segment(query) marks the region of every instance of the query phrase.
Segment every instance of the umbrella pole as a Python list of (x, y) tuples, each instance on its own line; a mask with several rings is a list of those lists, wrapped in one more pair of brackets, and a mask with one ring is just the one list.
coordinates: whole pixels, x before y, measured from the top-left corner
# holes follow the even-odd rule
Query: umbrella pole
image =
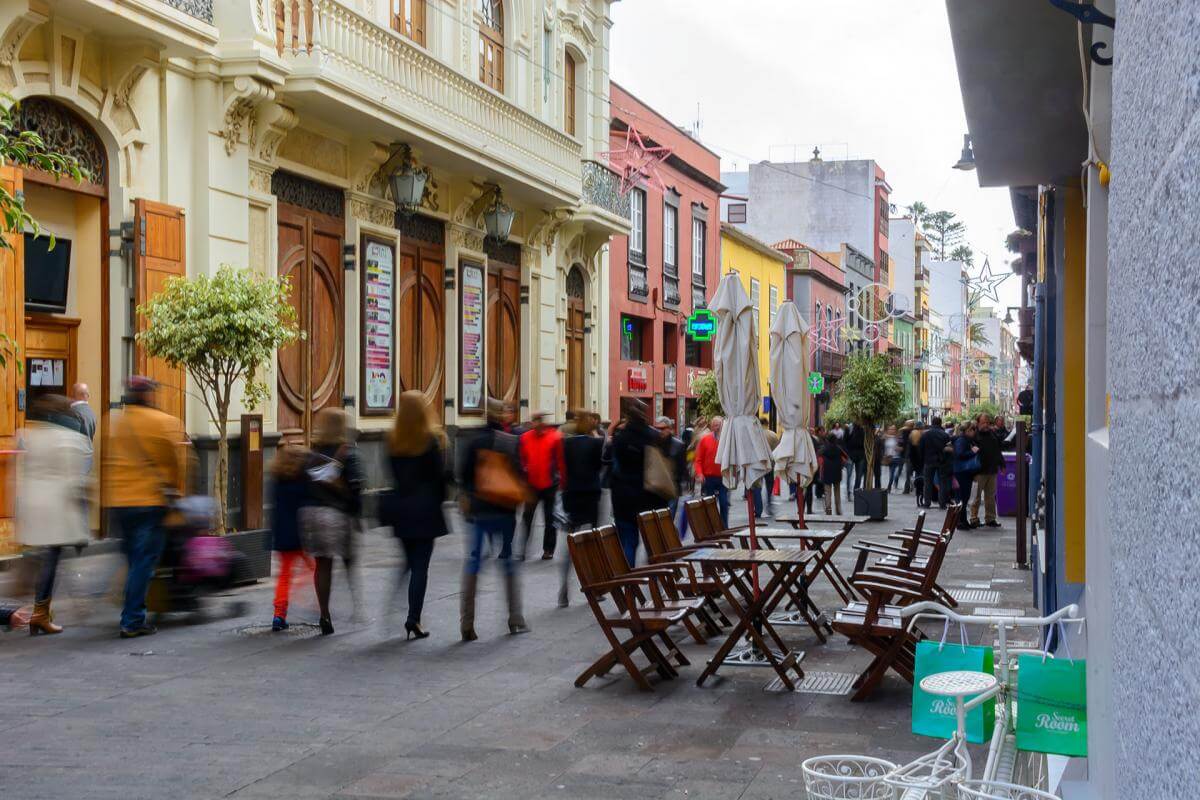
[(805, 499), (807, 495), (808, 486), (801, 486), (798, 482), (797, 487), (796, 498), (798, 517), (798, 529), (807, 529), (805, 517)]

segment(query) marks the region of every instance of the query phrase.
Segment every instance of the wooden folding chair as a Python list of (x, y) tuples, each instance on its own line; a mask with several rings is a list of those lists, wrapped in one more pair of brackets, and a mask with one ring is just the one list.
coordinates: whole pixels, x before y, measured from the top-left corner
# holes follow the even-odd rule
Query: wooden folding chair
[(706, 542), (727, 538), (730, 534), (741, 531), (746, 530), (747, 526), (725, 527), (721, 520), (717, 498), (713, 496), (705, 496), (691, 500), (685, 502), (685, 508), (689, 528), (697, 543)]
[[(568, 550), (583, 592), (610, 649), (579, 675), (574, 685), (581, 688), (593, 677), (605, 674), (619, 663), (642, 690), (653, 690), (647, 676), (656, 671), (662, 678), (672, 678), (678, 675), (668, 656), (658, 648), (655, 639), (659, 638), (679, 665), (688, 665), (688, 661), (669, 636), (669, 630), (684, 621), (692, 611), (689, 607), (669, 604), (664, 599), (658, 575), (631, 573), (615, 577), (601, 540), (601, 530), (595, 529), (568, 535)], [(639, 650), (650, 664), (640, 668), (632, 658)]]
[(856, 603), (836, 613), (832, 624), (835, 631), (848, 637), (851, 642), (872, 653), (873, 658), (854, 683), (855, 692), (852, 701), (862, 701), (872, 694), (889, 670), (893, 670), (911, 684), (914, 680), (916, 643), (924, 636), (918, 629), (908, 629), (905, 618), (900, 615), (901, 606), (887, 601), (897, 599), (907, 602), (915, 602), (923, 598), (923, 594), (902, 578), (865, 573), (850, 579), (856, 589), (869, 599), (864, 603)]
[[(667, 508), (639, 513), (638, 527), (651, 564), (679, 564), (681, 557), (689, 553), (723, 544), (728, 545), (730, 540), (711, 540), (705, 543), (686, 545), (682, 543), (670, 513)], [(711, 636), (732, 624), (718, 605), (718, 600), (722, 597), (723, 581), (727, 581), (728, 577), (712, 574), (702, 574), (688, 582), (678, 581), (675, 588), (687, 597), (701, 598), (704, 602), (696, 615), (707, 627)]]
[[(921, 581), (930, 569), (930, 561), (935, 551), (940, 551), (943, 559), (955, 532), (963, 509), (959, 503), (948, 507), (941, 531), (937, 533), (923, 531), (924, 512), (918, 516), (917, 525), (888, 537), (901, 541), (903, 546), (899, 547), (868, 542), (861, 542), (854, 548), (860, 552), (855, 570), (856, 574), (867, 569)], [(930, 599), (951, 607), (956, 607), (959, 603), (935, 579), (929, 589)], [(866, 561), (871, 554), (883, 556), (868, 568)]]

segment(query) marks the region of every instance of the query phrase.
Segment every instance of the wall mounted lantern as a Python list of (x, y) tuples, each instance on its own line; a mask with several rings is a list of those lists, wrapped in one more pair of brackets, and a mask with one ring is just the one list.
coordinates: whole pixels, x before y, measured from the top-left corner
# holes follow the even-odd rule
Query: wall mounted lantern
[(502, 191), (499, 186), (495, 186), (492, 203), (483, 212), (484, 223), (488, 239), (496, 244), (502, 244), (508, 241), (515, 215), (514, 210), (503, 202)]
[(400, 214), (405, 217), (411, 217), (421, 205), (429, 173), (425, 168), (416, 166), (413, 160), (410, 145), (402, 144), (395, 155), (400, 155), (400, 161), (397, 167), (388, 177), (394, 201)]

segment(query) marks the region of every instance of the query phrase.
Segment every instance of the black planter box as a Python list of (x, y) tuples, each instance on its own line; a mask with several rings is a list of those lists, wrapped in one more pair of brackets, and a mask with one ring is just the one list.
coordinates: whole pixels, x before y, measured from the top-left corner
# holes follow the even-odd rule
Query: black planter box
[(867, 516), (873, 521), (886, 520), (888, 511), (888, 493), (881, 489), (860, 489), (855, 491), (854, 498), (854, 513), (858, 516)]
[(271, 576), (271, 534), (269, 529), (256, 529), (258, 530), (240, 531), (227, 533), (225, 537), (243, 557), (234, 576), (234, 583), (239, 584), (251, 583)]

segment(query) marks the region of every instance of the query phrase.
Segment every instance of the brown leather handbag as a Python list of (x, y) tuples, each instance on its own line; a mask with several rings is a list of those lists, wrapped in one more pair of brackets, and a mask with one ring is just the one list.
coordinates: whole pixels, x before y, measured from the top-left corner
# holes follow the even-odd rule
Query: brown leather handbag
[(477, 451), (475, 473), (475, 494), (481, 500), (495, 506), (514, 509), (527, 501), (529, 497), (527, 486), (513, 466), (509, 457), (500, 452), (485, 449)]

